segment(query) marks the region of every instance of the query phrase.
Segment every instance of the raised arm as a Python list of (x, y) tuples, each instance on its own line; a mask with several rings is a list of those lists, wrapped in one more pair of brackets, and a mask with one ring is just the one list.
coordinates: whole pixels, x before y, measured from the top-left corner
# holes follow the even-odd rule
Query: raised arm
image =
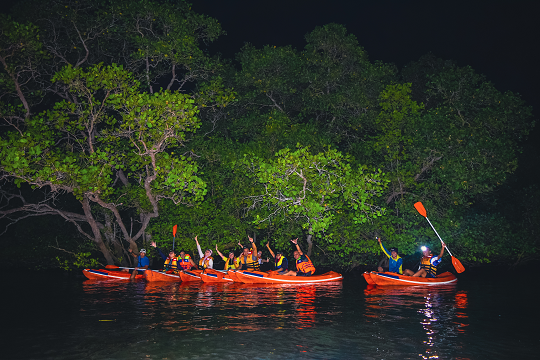
[(218, 247), (216, 243), (216, 252), (220, 255), (222, 259), (225, 259), (224, 255), (218, 250)]
[(298, 238), (295, 239), (290, 241), (292, 242), (292, 243), (296, 245), (297, 251), (298, 251), (300, 256), (304, 255), (303, 254), (303, 253), (300, 248), (298, 244)]
[(444, 242), (442, 244), (442, 248), (438, 258), (441, 259), (444, 254), (444, 250), (446, 246)]
[(271, 255), (271, 256), (275, 258), (275, 254), (274, 253), (270, 247), (269, 242), (266, 244), (266, 246), (268, 249)]
[(155, 248), (162, 259), (165, 260), (169, 257), (165, 255), (159, 247), (158, 249), (156, 242), (151, 242), (151, 244), (150, 245)]
[(135, 258), (136, 258), (138, 257), (139, 256), (133, 253), (131, 248), (128, 248), (128, 252)]
[(197, 236), (196, 235), (195, 239), (197, 247), (197, 248), (200, 258), (204, 258), (204, 254), (201, 249), (200, 245), (197, 238), (199, 237)]
[(252, 238), (248, 236), (248, 238), (250, 242), (252, 245), (252, 258), (255, 262), (257, 259), (257, 248), (255, 243), (254, 242), (253, 238)]
[(381, 248), (388, 258), (392, 257), (391, 256), (391, 255), (387, 250), (382, 243), (381, 239), (379, 237), (375, 238), (377, 239), (379, 243)]

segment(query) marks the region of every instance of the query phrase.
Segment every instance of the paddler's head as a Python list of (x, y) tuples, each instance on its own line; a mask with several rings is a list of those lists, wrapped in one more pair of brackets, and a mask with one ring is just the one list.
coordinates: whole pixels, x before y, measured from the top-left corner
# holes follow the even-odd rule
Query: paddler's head
[(140, 257), (145, 257), (146, 255), (146, 251), (145, 249), (141, 249), (140, 252)]
[(174, 250), (170, 250), (169, 254), (169, 258), (171, 258), (171, 259), (175, 257), (175, 254)]
[(276, 253), (276, 259), (278, 260), (282, 257), (282, 253), (278, 251)]
[(393, 259), (396, 259), (398, 255), (398, 249), (395, 247), (390, 249), (391, 255)]
[(205, 252), (205, 257), (210, 257), (212, 254), (212, 250), (208, 249), (206, 249)]
[(298, 251), (294, 251), (293, 256), (295, 260), (298, 260), (300, 257), (300, 253)]
[(423, 255), (427, 257), (427, 256), (431, 255), (431, 251), (429, 247), (430, 246), (422, 246), (421, 249), (423, 253)]
[(262, 251), (258, 251), (257, 254), (258, 257), (262, 257)]
[(249, 254), (249, 249), (247, 247), (243, 247), (243, 254), (244, 256), (248, 256)]
[(228, 259), (234, 259), (235, 254), (234, 253), (232, 250), (231, 252), (230, 252), (228, 257), (230, 258)]
[(182, 260), (185, 256), (186, 255), (184, 250), (181, 250), (179, 254), (180, 258), (182, 258)]

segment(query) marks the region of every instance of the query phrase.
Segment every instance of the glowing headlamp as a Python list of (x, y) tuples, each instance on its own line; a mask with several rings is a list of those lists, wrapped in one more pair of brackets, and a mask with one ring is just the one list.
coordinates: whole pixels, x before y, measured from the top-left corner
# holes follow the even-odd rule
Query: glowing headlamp
[(427, 247), (425, 246), (421, 246), (421, 250), (424, 251), (428, 250), (427, 249)]

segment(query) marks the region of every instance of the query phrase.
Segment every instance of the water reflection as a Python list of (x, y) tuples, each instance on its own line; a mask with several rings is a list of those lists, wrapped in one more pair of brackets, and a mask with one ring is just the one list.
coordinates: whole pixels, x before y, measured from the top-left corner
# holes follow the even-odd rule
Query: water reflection
[[(93, 281), (89, 280), (84, 282), (83, 289), (86, 294), (95, 296), (88, 296), (84, 307), (88, 312), (91, 307), (103, 317), (115, 315), (107, 311), (107, 305), (121, 302), (128, 306), (138, 308), (141, 315), (147, 317), (146, 322), (151, 329), (160, 328), (172, 332), (194, 330), (200, 331), (219, 330), (246, 332), (267, 329), (275, 330), (293, 327), (297, 329), (313, 328), (318, 322), (331, 322), (327, 317), (341, 314), (330, 304), (341, 297), (342, 283), (320, 285), (314, 284), (304, 285), (220, 283), (178, 283)], [(93, 300), (98, 294), (99, 302)]]
[(417, 355), (424, 359), (437, 359), (441, 356), (439, 349), (449, 337), (454, 337), (459, 333), (463, 334), (468, 323), (467, 306), (468, 306), (467, 291), (461, 290), (457, 292), (456, 285), (437, 287), (378, 287), (374, 285), (368, 285), (364, 292), (366, 304), (365, 315), (375, 321), (398, 320), (404, 317), (410, 316), (410, 311), (414, 310), (419, 315), (418, 320), (424, 332), (424, 352)]

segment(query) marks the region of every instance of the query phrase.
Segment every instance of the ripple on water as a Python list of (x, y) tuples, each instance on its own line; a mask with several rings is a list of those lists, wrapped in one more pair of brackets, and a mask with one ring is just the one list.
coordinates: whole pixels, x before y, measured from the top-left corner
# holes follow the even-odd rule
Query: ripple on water
[(270, 285), (181, 283), (107, 282), (86, 281), (82, 284), (70, 278), (55, 282), (35, 284), (34, 289), (39, 289), (39, 297), (28, 301), (32, 287), (18, 289), (22, 300), (9, 305), (18, 315), (11, 325), (8, 359), (207, 359), (213, 358), (233, 359), (400, 359), (404, 358), (437, 359), (468, 359), (526, 357), (532, 354), (538, 340), (523, 329), (508, 333), (512, 311), (487, 300), (495, 299), (505, 302), (508, 296), (497, 286), (458, 285), (432, 288), (368, 287), (361, 281), (354, 280), (328, 285)]

